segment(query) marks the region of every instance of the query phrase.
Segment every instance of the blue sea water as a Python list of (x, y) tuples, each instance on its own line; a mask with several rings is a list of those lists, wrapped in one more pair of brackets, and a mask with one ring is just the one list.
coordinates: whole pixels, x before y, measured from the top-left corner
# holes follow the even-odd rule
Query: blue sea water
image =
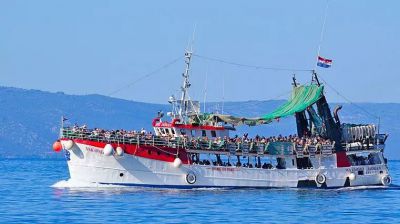
[(56, 182), (58, 186), (68, 185), (68, 173), (65, 161), (61, 160), (27, 159), (0, 159), (0, 223), (157, 223), (212, 223), (216, 222), (243, 223), (321, 223), (325, 222), (334, 223), (400, 223), (400, 188), (396, 184), (400, 183), (400, 161), (389, 161), (389, 167), (395, 184), (388, 188), (348, 188), (332, 190), (304, 189), (203, 189), (191, 190), (138, 188), (132, 187), (124, 188), (93, 186), (81, 186), (81, 188), (56, 188), (52, 187)]

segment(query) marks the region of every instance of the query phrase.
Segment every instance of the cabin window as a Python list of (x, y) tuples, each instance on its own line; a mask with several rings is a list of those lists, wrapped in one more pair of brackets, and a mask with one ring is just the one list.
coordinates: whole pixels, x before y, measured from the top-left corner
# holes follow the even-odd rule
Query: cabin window
[(168, 134), (170, 134), (169, 129), (165, 129), (166, 134), (170, 135)]
[(175, 133), (174, 129), (171, 129), (172, 134), (175, 135)]
[(160, 130), (162, 134), (165, 134), (165, 131), (162, 127)]
[(204, 137), (208, 136), (206, 134), (206, 131), (204, 130), (202, 130), (202, 136)]
[(363, 153), (359, 154), (354, 154), (348, 155), (348, 158), (352, 165), (353, 166), (367, 165), (371, 165), (382, 164), (383, 162), (380, 157), (378, 153)]
[(214, 131), (211, 131), (211, 135), (214, 139), (216, 136), (216, 131), (212, 130)]
[(186, 133), (185, 129), (180, 129), (181, 136), (182, 135), (186, 135)]

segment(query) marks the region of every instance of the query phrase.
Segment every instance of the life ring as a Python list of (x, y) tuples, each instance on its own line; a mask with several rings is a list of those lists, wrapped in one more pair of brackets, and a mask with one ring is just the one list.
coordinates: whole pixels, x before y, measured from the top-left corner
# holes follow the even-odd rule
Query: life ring
[(323, 184), (326, 182), (326, 176), (324, 174), (320, 173), (316, 176), (315, 180), (317, 183), (322, 185)]
[(388, 175), (386, 175), (382, 177), (381, 180), (382, 185), (387, 186), (389, 186), (390, 185), (392, 181), (390, 176)]
[(186, 175), (186, 180), (188, 184), (194, 184), (196, 181), (196, 177), (194, 173), (191, 172)]

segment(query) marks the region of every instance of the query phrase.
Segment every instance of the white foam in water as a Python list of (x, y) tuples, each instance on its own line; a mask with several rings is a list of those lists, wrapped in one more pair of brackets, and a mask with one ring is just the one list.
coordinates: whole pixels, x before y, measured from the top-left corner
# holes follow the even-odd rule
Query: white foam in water
[(63, 180), (56, 183), (51, 186), (51, 187), (58, 188), (124, 188), (124, 186), (108, 184), (102, 184), (90, 182), (81, 181), (77, 180), (70, 179), (68, 180)]
[(361, 190), (365, 190), (382, 189), (388, 189), (391, 187), (387, 186), (357, 186), (355, 187), (346, 187), (337, 189), (337, 191), (346, 191)]

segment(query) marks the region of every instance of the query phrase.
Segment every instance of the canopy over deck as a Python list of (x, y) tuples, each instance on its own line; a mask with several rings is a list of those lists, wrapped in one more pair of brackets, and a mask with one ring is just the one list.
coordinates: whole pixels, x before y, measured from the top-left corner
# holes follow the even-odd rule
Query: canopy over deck
[(284, 104), (271, 113), (263, 115), (263, 116), (256, 118), (237, 117), (230, 115), (224, 115), (216, 114), (208, 116), (208, 120), (213, 121), (220, 121), (229, 123), (235, 125), (248, 125), (252, 126), (262, 124), (266, 124), (271, 122), (276, 119), (286, 117), (305, 110), (310, 106), (317, 102), (323, 95), (323, 86), (319, 86), (315, 84), (310, 85), (294, 87), (291, 98)]

